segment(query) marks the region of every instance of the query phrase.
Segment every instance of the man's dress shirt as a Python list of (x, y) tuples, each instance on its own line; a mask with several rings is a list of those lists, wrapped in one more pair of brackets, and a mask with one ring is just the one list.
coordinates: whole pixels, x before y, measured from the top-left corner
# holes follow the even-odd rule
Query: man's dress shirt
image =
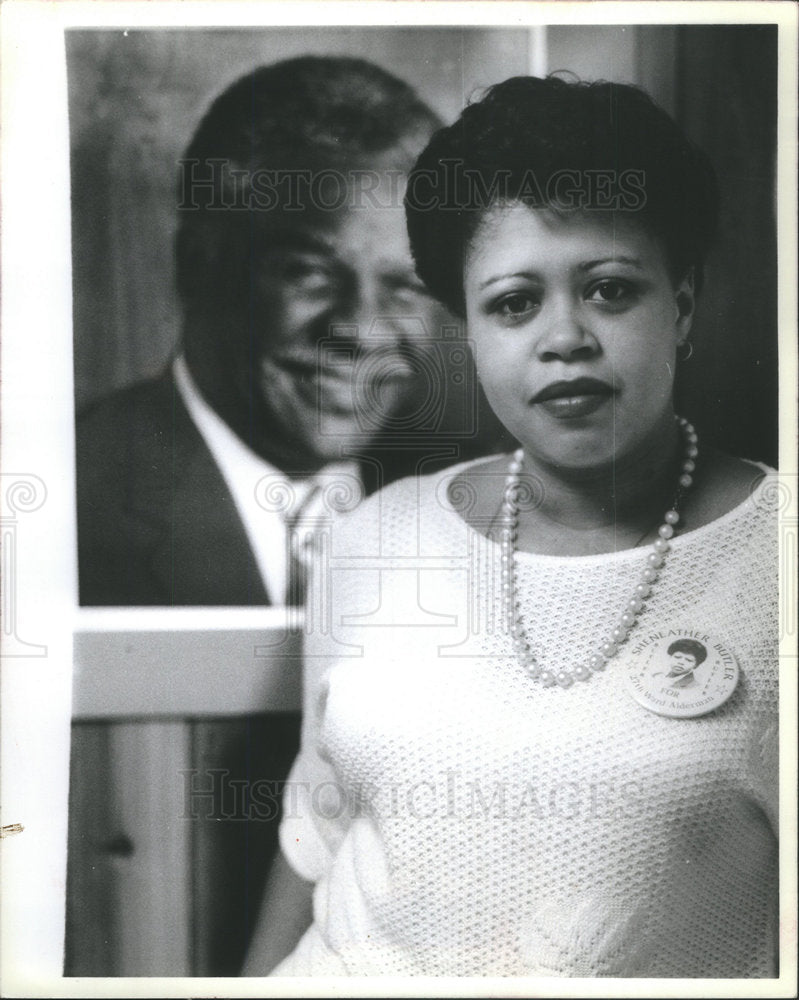
[[(81, 605), (129, 606), (232, 605), (284, 604), (287, 592), (288, 552), (286, 521), (316, 483), (289, 479), (249, 449), (203, 400), (180, 361), (162, 376), (113, 393), (90, 406), (77, 420), (77, 476), (80, 600)], [(357, 476), (355, 462), (324, 469), (320, 482)], [(268, 497), (289, 496), (294, 500), (286, 509), (276, 509)], [(285, 487), (267, 493), (268, 485)]]

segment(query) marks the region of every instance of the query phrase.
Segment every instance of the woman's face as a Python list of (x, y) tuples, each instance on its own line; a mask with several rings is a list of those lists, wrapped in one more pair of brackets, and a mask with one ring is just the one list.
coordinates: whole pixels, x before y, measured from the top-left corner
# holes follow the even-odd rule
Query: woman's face
[(674, 288), (661, 245), (639, 224), (613, 213), (559, 215), (518, 203), (489, 211), (482, 219), (465, 257), (464, 286), (469, 334), (475, 348), (478, 372), (490, 403), (505, 426), (524, 445), (528, 458), (559, 468), (595, 468), (626, 459), (631, 462), (673, 435), (672, 396), (676, 346), (690, 330), (694, 298), (689, 280)]
[(696, 658), (692, 653), (679, 650), (671, 654), (669, 662), (669, 676), (682, 676), (694, 670), (696, 666)]

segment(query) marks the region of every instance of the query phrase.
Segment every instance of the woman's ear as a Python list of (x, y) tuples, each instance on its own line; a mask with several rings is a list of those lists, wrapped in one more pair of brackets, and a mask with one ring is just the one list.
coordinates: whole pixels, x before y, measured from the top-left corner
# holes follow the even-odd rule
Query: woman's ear
[(686, 339), (691, 329), (696, 302), (694, 272), (693, 266), (687, 272), (675, 289), (675, 301), (677, 312), (675, 320), (676, 324), (675, 328), (680, 342)]

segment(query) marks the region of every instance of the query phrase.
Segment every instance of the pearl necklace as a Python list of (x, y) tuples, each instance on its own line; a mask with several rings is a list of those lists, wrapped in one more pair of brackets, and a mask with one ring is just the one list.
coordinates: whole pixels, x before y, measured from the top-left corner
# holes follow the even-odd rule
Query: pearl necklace
[(586, 661), (571, 668), (554, 671), (541, 667), (525, 636), (517, 594), (515, 547), (518, 524), (518, 499), (524, 455), (522, 447), (515, 451), (509, 464), (501, 511), (501, 557), (502, 587), (506, 618), (516, 654), (528, 674), (546, 686), (558, 685), (567, 689), (575, 680), (586, 681), (596, 672), (605, 668), (607, 662), (613, 659), (635, 625), (670, 550), (670, 541), (680, 517), (678, 510), (683, 497), (692, 485), (698, 451), (698, 437), (693, 426), (683, 418), (675, 418), (684, 436), (685, 446), (677, 490), (672, 506), (665, 514), (658, 535), (647, 557), (647, 564), (617, 624), (612, 630), (609, 637)]

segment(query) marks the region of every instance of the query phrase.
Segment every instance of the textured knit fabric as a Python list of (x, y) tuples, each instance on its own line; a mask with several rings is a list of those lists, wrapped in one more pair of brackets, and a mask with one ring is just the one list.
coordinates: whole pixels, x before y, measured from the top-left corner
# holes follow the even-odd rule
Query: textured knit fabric
[[(449, 495), (458, 467), (447, 474), (396, 483), (335, 525), (317, 575), (309, 608), (303, 745), (286, 792), (280, 844), (297, 873), (316, 882), (313, 925), (276, 975), (513, 975), (655, 977), (768, 977), (776, 974), (777, 812), (777, 528), (768, 485), (760, 485), (748, 500), (710, 525), (679, 535), (634, 631), (606, 670), (568, 688), (545, 688), (527, 675), (511, 650), (500, 588), (500, 547), (467, 525), (456, 508), (471, 502), (467, 491)], [(648, 548), (587, 557), (517, 556), (525, 633), (544, 667), (579, 663), (607, 638), (645, 566)], [(638, 643), (669, 628), (707, 631), (735, 655), (742, 673), (734, 694), (720, 709), (698, 719), (656, 716), (631, 698), (623, 679)]]

